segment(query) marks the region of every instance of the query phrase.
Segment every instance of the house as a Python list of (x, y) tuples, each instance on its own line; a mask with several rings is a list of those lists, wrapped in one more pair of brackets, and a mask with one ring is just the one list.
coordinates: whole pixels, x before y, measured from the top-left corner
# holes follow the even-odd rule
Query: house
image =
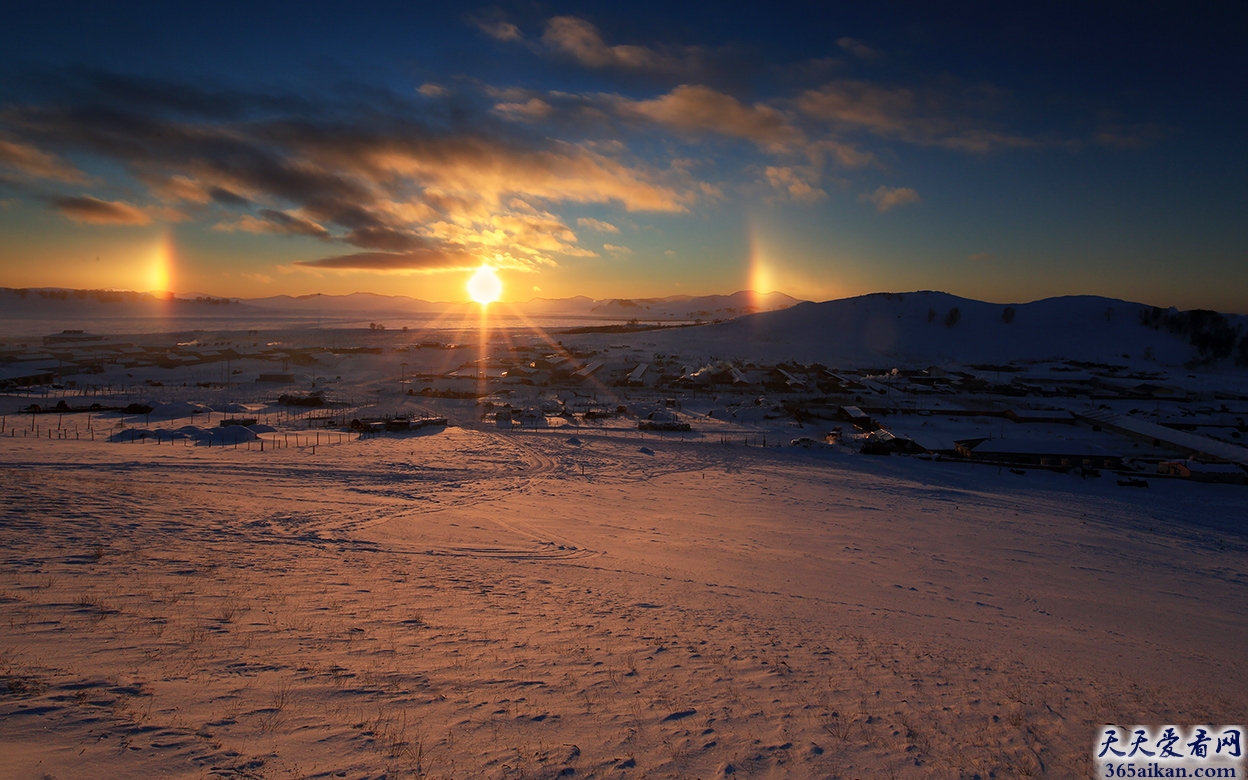
[(640, 363), (632, 370), (626, 380), (626, 384), (630, 386), (642, 386), (646, 383), (644, 378), (649, 365), (648, 363)]
[(98, 335), (88, 334), (81, 330), (63, 330), (61, 333), (44, 336), (42, 340), (45, 346), (61, 344), (80, 344), (84, 342), (94, 342), (103, 341), (105, 337)]
[(775, 369), (782, 375), (788, 387), (796, 390), (805, 389), (807, 384), (805, 380), (798, 377), (786, 370), (781, 368)]
[(854, 427), (864, 431), (869, 431), (878, 427), (875, 422), (871, 417), (856, 406), (841, 406), (838, 413), (839, 419), (850, 422)]
[(579, 380), (587, 379), (604, 367), (604, 361), (596, 360), (572, 373), (572, 377)]
[(60, 361), (54, 360), (37, 360), (11, 363), (0, 368), (0, 385), (16, 387), (29, 387), (39, 385), (52, 384), (61, 372)]

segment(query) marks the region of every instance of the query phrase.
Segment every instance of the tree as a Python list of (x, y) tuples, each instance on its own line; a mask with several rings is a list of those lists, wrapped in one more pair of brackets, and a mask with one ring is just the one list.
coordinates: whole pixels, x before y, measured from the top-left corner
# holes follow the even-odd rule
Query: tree
[(1002, 320), (1005, 324), (1009, 324), (1013, 322), (1015, 317), (1016, 311), (1014, 307), (1008, 306), (1004, 308), (1002, 315)]
[(953, 307), (948, 312), (944, 320), (945, 325), (951, 328), (959, 322), (961, 316), (959, 307)]

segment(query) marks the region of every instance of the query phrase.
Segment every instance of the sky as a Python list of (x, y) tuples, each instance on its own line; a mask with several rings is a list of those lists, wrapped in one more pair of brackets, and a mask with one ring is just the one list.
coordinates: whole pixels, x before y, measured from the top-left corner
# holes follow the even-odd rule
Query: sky
[(1245, 12), (1229, 4), (794, 3), (783, 8), (667, 3), (362, 4), (29, 4), (6, 10), (0, 37), (0, 286), (134, 289), (246, 297), (363, 291), (438, 300), (466, 300), (465, 283), (483, 263), (499, 270), (505, 300), (582, 295), (599, 298), (718, 294), (753, 288), (817, 301), (875, 292), (932, 289), (995, 302), (1024, 302), (1057, 295), (1096, 294), (1160, 305), (1248, 313), (1248, 111)]

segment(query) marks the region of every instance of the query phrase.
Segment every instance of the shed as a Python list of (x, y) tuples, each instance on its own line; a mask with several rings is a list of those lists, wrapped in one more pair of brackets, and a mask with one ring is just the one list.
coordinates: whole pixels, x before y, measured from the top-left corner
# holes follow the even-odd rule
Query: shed
[(1122, 464), (1122, 456), (1090, 442), (1059, 439), (974, 439), (956, 442), (958, 453), (969, 460), (995, 463), (1069, 468), (1073, 466), (1081, 466), (1091, 468), (1119, 468)]
[(1004, 415), (1017, 423), (1051, 423), (1074, 424), (1076, 420), (1075, 416), (1069, 411), (1061, 410), (1010, 409)]
[(1241, 467), (1228, 463), (1211, 463), (1190, 459), (1178, 461), (1163, 461), (1159, 463), (1157, 469), (1159, 474), (1166, 474), (1191, 479), (1195, 481), (1237, 484), (1248, 484), (1248, 473)]

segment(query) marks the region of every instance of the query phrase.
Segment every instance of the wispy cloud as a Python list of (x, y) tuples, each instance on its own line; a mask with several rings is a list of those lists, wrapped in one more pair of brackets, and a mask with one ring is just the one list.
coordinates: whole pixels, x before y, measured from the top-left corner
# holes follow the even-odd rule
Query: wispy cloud
[(590, 230), (602, 233), (619, 233), (619, 228), (613, 224), (591, 218), (583, 217), (577, 219), (577, 224)]
[(146, 225), (151, 223), (152, 219), (147, 213), (133, 205), (122, 201), (106, 201), (89, 196), (52, 198), (49, 202), (50, 207), (73, 221), (83, 224), (104, 225)]
[(87, 180), (86, 175), (74, 166), (54, 155), (40, 150), (31, 144), (0, 137), (0, 167), (8, 168), (27, 178), (36, 179), (45, 179), (69, 183), (81, 183)]
[(328, 241), (333, 237), (324, 227), (304, 217), (271, 209), (261, 209), (256, 216), (245, 214), (232, 221), (226, 221), (216, 224), (215, 229), (231, 231), (238, 230), (255, 233), (271, 233), (308, 236)]
[(990, 89), (964, 90), (964, 95), (934, 90), (921, 90), (908, 87), (891, 87), (860, 80), (837, 80), (803, 92), (797, 99), (797, 106), (807, 117), (828, 124), (834, 131), (847, 132), (864, 131), (876, 136), (924, 146), (936, 146), (967, 152), (986, 152), (1004, 148), (1026, 148), (1042, 145), (1038, 139), (1000, 129), (971, 110), (971, 105), (979, 107), (999, 98)]
[(702, 86), (683, 85), (655, 99), (640, 101), (619, 100), (616, 110), (627, 116), (639, 116), (676, 130), (689, 133), (711, 133), (741, 138), (775, 151), (785, 150), (804, 141), (801, 132), (791, 124), (779, 110), (763, 104), (746, 105), (730, 95)]
[(842, 37), (837, 40), (838, 47), (850, 54), (860, 59), (870, 61), (877, 59), (880, 55), (875, 49), (866, 44), (849, 37)]
[(1154, 145), (1163, 139), (1166, 135), (1165, 129), (1156, 124), (1149, 123), (1131, 126), (1116, 124), (1103, 125), (1093, 134), (1092, 139), (1097, 145), (1129, 150), (1145, 149)]
[(795, 202), (813, 203), (827, 198), (826, 192), (815, 186), (819, 178), (817, 172), (807, 168), (784, 167), (768, 166), (765, 170), (765, 176), (772, 187)]
[(901, 187), (893, 188), (882, 185), (872, 192), (861, 194), (858, 199), (861, 202), (868, 202), (874, 204), (877, 210), (882, 213), (903, 205), (919, 203), (921, 199), (918, 193), (912, 188)]
[(550, 19), (546, 24), (541, 41), (553, 50), (569, 57), (583, 65), (595, 68), (616, 68), (640, 70), (669, 69), (679, 64), (679, 60), (648, 47), (636, 45), (608, 45), (597, 28), (586, 20), (572, 16), (559, 16)]
[(551, 114), (553, 110), (551, 105), (538, 97), (533, 97), (523, 102), (498, 103), (494, 107), (494, 111), (506, 118), (521, 121), (537, 121), (545, 118)]
[(317, 259), (296, 261), (295, 265), (308, 268), (332, 270), (409, 271), (421, 271), (426, 272), (467, 270), (480, 266), (480, 259), (463, 252), (429, 247), (400, 253), (376, 252), (366, 252), (326, 257)]
[(504, 41), (516, 41), (521, 40), (523, 36), (520, 30), (515, 24), (504, 21), (495, 20), (491, 21), (477, 21), (476, 26), (487, 35), (497, 40)]

